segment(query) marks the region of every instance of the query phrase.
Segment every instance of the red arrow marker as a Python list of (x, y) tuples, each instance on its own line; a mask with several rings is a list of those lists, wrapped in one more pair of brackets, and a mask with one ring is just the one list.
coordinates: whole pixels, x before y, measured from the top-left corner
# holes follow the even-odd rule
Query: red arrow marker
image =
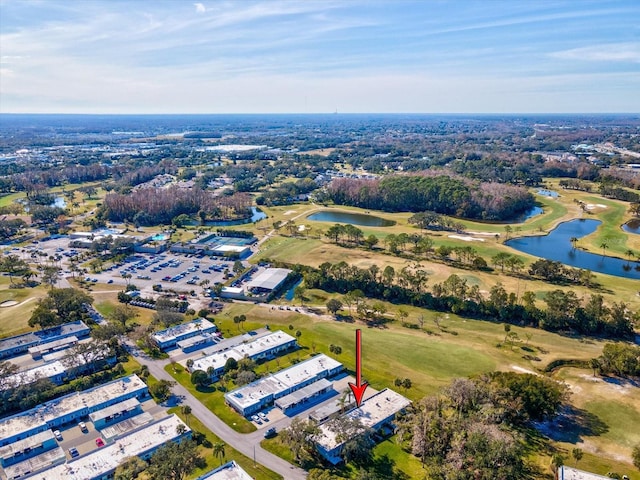
[(363, 397), (365, 391), (368, 386), (367, 382), (361, 383), (361, 330), (357, 328), (356, 333), (356, 385), (350, 382), (349, 385), (354, 395), (356, 402), (357, 407), (360, 407)]

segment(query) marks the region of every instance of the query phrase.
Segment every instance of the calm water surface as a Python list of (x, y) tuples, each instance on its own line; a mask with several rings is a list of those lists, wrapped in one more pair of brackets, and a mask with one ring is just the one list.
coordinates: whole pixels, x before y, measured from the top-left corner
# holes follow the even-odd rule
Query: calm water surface
[(308, 220), (323, 222), (342, 223), (346, 223), (355, 225), (381, 227), (391, 226), (395, 224), (395, 222), (371, 215), (358, 213), (334, 211), (319, 211), (321, 212), (314, 213), (307, 217)]
[(579, 249), (573, 249), (570, 241), (572, 237), (581, 238), (594, 232), (602, 221), (591, 219), (575, 219), (570, 221), (562, 223), (555, 229), (545, 236), (523, 237), (507, 241), (507, 245), (519, 251), (550, 260), (559, 261), (569, 266), (627, 278), (640, 279), (640, 270), (635, 268), (640, 264), (635, 262), (601, 255), (583, 251)]

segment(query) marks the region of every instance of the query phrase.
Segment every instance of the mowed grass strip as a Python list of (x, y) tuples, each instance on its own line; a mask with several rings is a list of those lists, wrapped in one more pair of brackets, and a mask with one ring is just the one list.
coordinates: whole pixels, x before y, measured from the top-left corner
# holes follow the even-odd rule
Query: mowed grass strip
[[(257, 480), (278, 480), (284, 477), (272, 471), (261, 465), (253, 463), (253, 460), (245, 456), (233, 448), (229, 445), (225, 443), (225, 454), (222, 459), (214, 455), (212, 447), (199, 446), (199, 452), (206, 461), (207, 465), (204, 469), (195, 469), (186, 479), (194, 479), (215, 468), (226, 462), (233, 460), (237, 462), (251, 477)], [(205, 427), (199, 419), (192, 414), (186, 418), (182, 412), (181, 407), (173, 407), (167, 412), (177, 414), (192, 430), (203, 433), (213, 446), (217, 443), (224, 443), (219, 437)]]

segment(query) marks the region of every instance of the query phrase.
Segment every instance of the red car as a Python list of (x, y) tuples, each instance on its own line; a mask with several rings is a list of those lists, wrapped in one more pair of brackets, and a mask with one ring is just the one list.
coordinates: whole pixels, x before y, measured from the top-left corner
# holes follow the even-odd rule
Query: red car
[(95, 442), (97, 446), (97, 447), (101, 447), (105, 445), (104, 441), (100, 438), (96, 438)]

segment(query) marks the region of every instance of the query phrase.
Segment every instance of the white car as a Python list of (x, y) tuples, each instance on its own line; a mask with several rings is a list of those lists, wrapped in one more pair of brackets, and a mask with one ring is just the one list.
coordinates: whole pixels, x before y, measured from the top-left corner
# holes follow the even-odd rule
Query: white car
[(53, 433), (55, 438), (60, 441), (63, 439), (62, 435), (60, 431), (61, 430), (55, 430)]

